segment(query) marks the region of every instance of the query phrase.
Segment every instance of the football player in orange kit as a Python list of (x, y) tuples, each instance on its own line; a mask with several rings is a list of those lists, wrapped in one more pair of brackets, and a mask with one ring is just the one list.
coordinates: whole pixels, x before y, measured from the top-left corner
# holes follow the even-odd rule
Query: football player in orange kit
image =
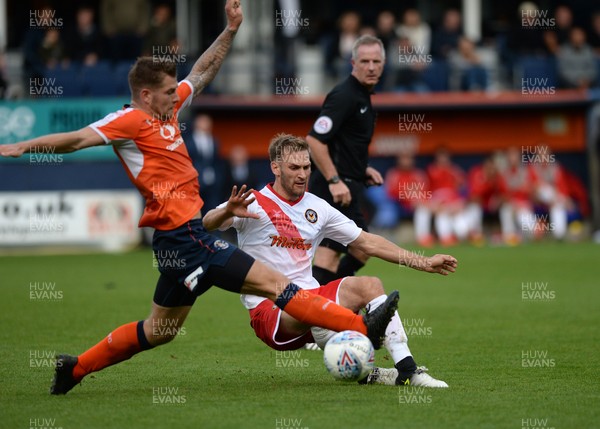
[[(175, 62), (155, 61), (150, 57), (140, 57), (129, 72), (129, 83), (132, 94), (131, 104), (78, 131), (53, 134), (18, 143), (0, 146), (0, 156), (15, 157), (40, 148), (57, 153), (66, 153), (103, 144), (112, 144), (130, 179), (146, 200), (146, 207), (138, 225), (154, 227), (153, 248), (161, 272), (156, 287), (150, 316), (144, 320), (131, 322), (117, 328), (97, 344), (78, 356), (58, 355), (53, 383), (50, 390), (52, 394), (66, 394), (88, 374), (128, 359), (139, 352), (171, 341), (176, 336), (176, 328), (166, 333), (154, 331), (153, 326), (181, 327), (197, 297), (214, 285), (235, 293), (253, 294), (268, 298), (299, 321), (337, 331), (349, 329), (366, 334), (377, 349), (397, 305), (398, 294), (395, 290), (376, 311), (363, 317), (307, 290), (301, 290), (284, 275), (265, 266), (234, 246), (207, 233), (202, 224), (201, 213), (203, 202), (199, 194), (198, 175), (185, 148), (178, 123), (178, 113), (212, 81), (229, 50), (243, 17), (239, 0), (226, 0), (227, 27), (195, 63), (189, 75), (181, 82), (177, 83)], [(169, 259), (174, 257), (184, 260), (186, 264), (171, 264)]]

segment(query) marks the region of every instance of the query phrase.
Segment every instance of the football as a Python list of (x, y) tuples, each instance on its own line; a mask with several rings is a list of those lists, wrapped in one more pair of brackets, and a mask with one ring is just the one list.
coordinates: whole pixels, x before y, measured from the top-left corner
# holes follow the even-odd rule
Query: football
[(374, 367), (374, 358), (375, 352), (371, 341), (364, 335), (358, 332), (347, 330), (335, 334), (326, 344), (324, 350), (324, 362), (327, 369), (332, 376), (338, 380), (351, 381), (357, 381), (367, 376)]

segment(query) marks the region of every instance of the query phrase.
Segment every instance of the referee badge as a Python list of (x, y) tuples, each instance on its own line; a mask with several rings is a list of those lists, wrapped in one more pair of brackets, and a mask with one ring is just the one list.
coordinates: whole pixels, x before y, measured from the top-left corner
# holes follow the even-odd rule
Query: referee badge
[(327, 116), (320, 116), (315, 122), (313, 126), (314, 130), (319, 134), (326, 134), (331, 131), (333, 124), (333, 122), (331, 118)]
[(316, 223), (318, 219), (318, 216), (316, 211), (312, 209), (307, 209), (304, 214), (306, 219), (311, 223)]

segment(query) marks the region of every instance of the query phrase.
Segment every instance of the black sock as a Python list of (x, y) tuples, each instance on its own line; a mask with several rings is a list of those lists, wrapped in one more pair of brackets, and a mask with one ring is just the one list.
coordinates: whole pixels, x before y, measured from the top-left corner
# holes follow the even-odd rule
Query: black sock
[(312, 270), (313, 277), (317, 280), (320, 285), (325, 285), (330, 282), (339, 278), (336, 273), (331, 271), (324, 268), (318, 267), (313, 265)]
[(361, 261), (349, 254), (346, 254), (340, 261), (336, 275), (337, 275), (337, 278), (341, 278), (349, 276), (354, 276), (358, 270), (362, 268), (365, 265)]
[(417, 368), (416, 364), (412, 356), (408, 356), (395, 364), (395, 368), (398, 370), (399, 374), (396, 380), (396, 385), (402, 384), (406, 384), (406, 381), (413, 375)]

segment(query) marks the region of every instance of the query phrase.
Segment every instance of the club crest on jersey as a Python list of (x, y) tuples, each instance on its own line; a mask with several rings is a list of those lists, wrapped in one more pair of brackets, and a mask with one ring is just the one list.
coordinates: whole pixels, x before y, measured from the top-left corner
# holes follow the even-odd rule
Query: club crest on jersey
[(215, 242), (213, 244), (214, 247), (219, 250), (224, 250), (228, 248), (229, 247), (229, 243), (225, 241), (221, 240), (215, 240)]
[(312, 209), (307, 209), (304, 214), (306, 219), (311, 223), (316, 223), (318, 219), (318, 216), (316, 211)]
[(163, 124), (165, 125), (160, 125), (160, 129), (159, 129), (161, 137), (164, 139), (169, 140), (174, 140), (176, 132), (175, 128), (173, 125), (169, 124)]

